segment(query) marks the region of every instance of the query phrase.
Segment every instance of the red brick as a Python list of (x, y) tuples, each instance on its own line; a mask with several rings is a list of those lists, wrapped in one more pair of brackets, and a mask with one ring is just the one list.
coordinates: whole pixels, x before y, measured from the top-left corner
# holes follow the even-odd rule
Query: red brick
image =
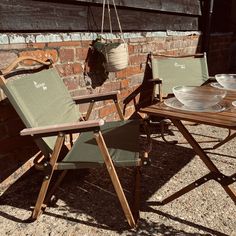
[(59, 50), (59, 55), (60, 61), (61, 63), (68, 62), (73, 62), (75, 58), (75, 56), (74, 49), (64, 48)]
[(76, 60), (85, 60), (87, 57), (88, 52), (88, 48), (76, 48)]
[(134, 47), (136, 46), (132, 45), (128, 45), (128, 50), (129, 54), (133, 54), (134, 52)]
[(126, 69), (116, 72), (116, 77), (119, 78), (126, 78), (127, 76), (127, 67)]
[(32, 48), (38, 48), (42, 49), (45, 48), (46, 44), (44, 43), (29, 43), (28, 42), (27, 47)]
[(114, 105), (112, 105), (110, 106), (102, 107), (99, 111), (99, 116), (100, 118), (104, 118), (110, 115), (115, 112), (116, 112), (116, 109)]
[(131, 65), (137, 65), (138, 63), (138, 65), (144, 62), (146, 62), (147, 56), (148, 55), (136, 55), (132, 56), (133, 55), (129, 56), (129, 61)]
[(56, 65), (56, 67), (58, 71), (60, 76), (65, 77), (70, 76), (74, 74), (73, 70), (73, 66), (70, 64), (65, 64), (63, 65), (59, 64), (61, 65)]
[(129, 82), (128, 79), (125, 79), (121, 81), (121, 89), (126, 88), (129, 86)]
[(77, 41), (70, 41), (66, 42), (53, 42), (47, 43), (47, 46), (50, 47), (55, 47), (59, 48), (60, 47), (65, 47), (67, 46), (72, 47), (81, 46), (81, 42)]
[(67, 78), (63, 79), (63, 80), (65, 84), (69, 91), (70, 90), (74, 90), (78, 88), (78, 79), (73, 77), (74, 78), (69, 77), (71, 78)]
[(18, 50), (23, 49), (27, 49), (28, 47), (29, 46), (25, 43), (20, 43), (18, 44), (10, 44), (0, 45), (0, 49), (3, 50), (16, 50), (14, 49)]
[(79, 63), (75, 63), (72, 65), (73, 69), (73, 73), (76, 75), (82, 73), (83, 71), (82, 65)]
[(85, 48), (89, 48), (90, 47), (92, 42), (90, 41), (82, 41), (81, 43), (81, 47)]
[(126, 107), (124, 115), (126, 119), (127, 118), (128, 118), (134, 113), (135, 109), (133, 107), (129, 106), (127, 107)]
[(2, 51), (1, 53), (0, 51), (0, 69), (4, 69), (5, 68), (9, 65), (18, 57), (16, 53), (12, 52), (6, 52)]

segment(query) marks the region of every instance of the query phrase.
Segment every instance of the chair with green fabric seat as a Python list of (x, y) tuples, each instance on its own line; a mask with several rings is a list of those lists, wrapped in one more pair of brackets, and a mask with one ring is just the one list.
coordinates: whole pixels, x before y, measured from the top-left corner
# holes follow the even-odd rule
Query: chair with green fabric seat
[[(121, 121), (107, 122), (106, 124), (102, 119), (85, 121), (79, 111), (78, 107), (68, 91), (53, 65), (50, 61), (43, 61), (30, 57), (20, 57), (4, 70), (1, 71), (0, 82), (1, 87), (27, 128), (21, 131), (21, 135), (31, 135), (42, 152), (35, 161), (35, 166), (44, 171), (44, 178), (31, 219), (35, 220), (46, 206), (47, 202), (55, 188), (61, 181), (67, 170), (72, 169), (88, 168), (99, 166), (106, 166), (114, 187), (127, 220), (131, 227), (135, 227), (138, 216), (138, 212), (140, 169), (141, 165), (145, 163), (148, 153), (146, 152), (140, 153), (139, 140), (139, 132), (140, 120), (132, 120), (124, 121), (123, 116)], [(134, 205), (137, 208), (132, 212), (121, 185), (114, 166), (124, 167), (125, 166), (136, 166), (136, 182)], [(64, 170), (61, 175), (57, 180), (55, 186), (49, 189), (49, 185), (55, 170)], [(77, 134), (76, 138), (71, 134)], [(118, 109), (119, 116), (121, 114)], [(110, 96), (104, 97), (111, 98)]]
[(199, 86), (206, 82), (210, 78), (208, 72), (206, 53), (203, 54), (198, 54), (178, 56), (172, 56), (157, 54), (150, 54), (149, 56), (151, 64), (153, 80), (160, 84), (155, 92), (155, 95), (158, 94), (160, 101), (169, 94), (172, 93), (172, 89), (174, 86), (183, 85)]
[[(166, 98), (173, 93), (172, 88), (175, 86), (183, 85), (190, 86), (201, 86), (201, 85), (215, 80), (215, 77), (209, 76), (208, 69), (206, 53), (201, 53), (197, 54), (176, 56), (170, 55), (154, 54), (150, 53), (148, 56), (150, 65), (152, 70), (152, 79), (150, 80), (156, 84), (156, 87), (153, 92), (153, 100), (160, 101), (162, 102), (164, 98)], [(170, 124), (169, 120), (164, 119), (159, 121), (160, 122), (161, 132), (162, 137), (165, 142), (170, 143), (166, 139), (164, 135), (164, 130), (167, 128), (163, 128)], [(224, 140), (220, 140), (213, 148), (219, 147), (226, 142), (230, 138), (226, 137)], [(175, 140), (170, 142), (175, 145), (178, 142)]]

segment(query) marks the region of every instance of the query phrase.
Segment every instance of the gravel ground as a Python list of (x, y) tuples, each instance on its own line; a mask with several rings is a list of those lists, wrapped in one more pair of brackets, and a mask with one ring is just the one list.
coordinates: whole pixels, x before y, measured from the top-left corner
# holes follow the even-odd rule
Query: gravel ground
[[(61, 235), (65, 236), (80, 235), (129, 235), (232, 235), (236, 236), (236, 216), (235, 205), (219, 184), (214, 181), (210, 181), (176, 200), (163, 206), (157, 206), (157, 201), (200, 177), (208, 172), (199, 157), (195, 154), (175, 127), (171, 127), (175, 136), (168, 136), (168, 139), (179, 139), (179, 145), (172, 145), (164, 143), (157, 133), (153, 135), (153, 148), (150, 154), (152, 161), (150, 166), (143, 168), (142, 195), (142, 204), (141, 208), (139, 226), (136, 230), (130, 229), (126, 221), (105, 169), (97, 169), (86, 171), (71, 171), (66, 177), (57, 192), (58, 201), (56, 207), (48, 207), (38, 220), (32, 223), (23, 222), (30, 216), (42, 178), (34, 169), (18, 181), (5, 192), (0, 198), (0, 235), (38, 235)], [(235, 173), (236, 159), (236, 152), (235, 140), (215, 150), (208, 149), (209, 156), (224, 174), (229, 175)], [(216, 137), (222, 137), (228, 134), (226, 130), (203, 125), (195, 126), (188, 124), (188, 128), (203, 148), (212, 147), (216, 141)], [(130, 201), (133, 176), (132, 169), (119, 169), (118, 173), (127, 196)]]

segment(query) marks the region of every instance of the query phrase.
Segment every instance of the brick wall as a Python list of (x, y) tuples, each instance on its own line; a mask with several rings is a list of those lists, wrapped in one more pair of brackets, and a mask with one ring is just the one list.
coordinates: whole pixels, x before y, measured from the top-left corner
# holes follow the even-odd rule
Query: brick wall
[[(142, 83), (144, 75), (146, 57), (149, 52), (153, 52), (173, 54), (190, 54), (200, 51), (200, 34), (197, 32), (192, 33), (160, 32), (153, 32), (151, 33), (140, 33), (124, 34), (129, 46), (129, 64), (128, 68), (116, 73), (110, 73), (108, 79), (102, 83), (93, 86), (92, 81), (84, 78), (83, 73), (83, 69), (89, 46), (96, 37), (96, 34), (84, 33), (56, 34), (31, 34), (27, 35), (5, 34), (0, 34), (0, 69), (5, 67), (19, 56), (26, 55), (34, 56), (41, 59), (52, 58), (60, 75), (65, 84), (72, 95), (82, 95), (92, 93), (100, 93), (110, 91), (120, 91), (119, 98), (121, 101), (131, 93)], [(27, 168), (33, 164), (31, 162), (22, 167), (36, 152), (35, 146), (30, 138), (24, 138), (19, 136), (19, 131), (24, 127), (19, 118), (1, 92), (0, 95), (0, 184), (0, 191), (5, 188)], [(211, 46), (210, 48), (212, 52), (209, 56), (209, 66), (211, 71), (216, 72), (224, 71), (227, 65), (225, 60), (232, 37), (230, 35), (225, 38), (220, 36), (212, 37)], [(115, 108), (111, 101), (98, 102), (93, 113), (93, 118), (100, 117), (108, 119), (116, 119)], [(134, 110), (133, 104), (131, 102), (126, 108), (126, 117), (130, 116)], [(80, 107), (82, 112), (86, 112), (87, 104)], [(17, 169), (17, 174), (10, 175)], [(110, 38), (109, 34), (104, 37)], [(217, 62), (217, 69), (215, 66)]]
[(219, 34), (221, 33), (216, 33), (215, 35), (214, 33), (210, 39), (209, 46), (208, 62), (209, 72), (212, 76), (218, 73), (227, 73), (229, 69), (229, 65), (230, 61), (232, 46), (236, 41), (236, 37), (231, 33)]

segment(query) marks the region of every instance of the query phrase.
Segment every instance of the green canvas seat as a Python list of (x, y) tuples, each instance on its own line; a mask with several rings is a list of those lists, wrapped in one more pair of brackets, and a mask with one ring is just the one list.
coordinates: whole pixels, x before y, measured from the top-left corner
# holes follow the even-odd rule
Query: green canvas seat
[[(23, 57), (18, 59), (6, 69), (2, 71), (0, 83), (3, 90), (27, 128), (21, 131), (21, 135), (32, 135), (40, 149), (43, 156), (42, 160), (36, 162), (37, 167), (45, 171), (45, 175), (41, 189), (32, 215), (32, 219), (36, 219), (39, 215), (42, 208), (50, 197), (52, 190), (49, 192), (49, 184), (55, 170), (63, 170), (85, 168), (100, 166), (106, 166), (128, 222), (133, 227), (135, 227), (138, 214), (137, 209), (132, 212), (125, 196), (114, 166), (124, 167), (125, 166), (136, 166), (136, 177), (140, 180), (140, 167), (145, 161), (140, 152), (139, 141), (139, 132), (140, 120), (125, 120), (121, 117), (122, 121), (106, 122), (105, 124), (103, 120), (85, 121), (81, 115), (75, 101), (71, 96), (51, 62), (44, 62), (34, 58)], [(30, 60), (36, 62), (41, 66), (29, 70), (27, 66), (18, 70), (17, 66), (24, 60)], [(135, 199), (140, 199), (137, 195), (139, 190), (135, 189)], [(60, 183), (62, 178), (58, 178), (56, 186)], [(74, 136), (71, 135), (77, 133), (77, 138), (73, 141)], [(16, 74), (21, 74), (16, 78), (11, 76)], [(100, 99), (112, 98), (108, 95)], [(135, 200), (136, 208), (139, 203)], [(24, 76), (22, 72), (27, 72)], [(64, 154), (64, 150), (69, 150), (65, 153)]]

